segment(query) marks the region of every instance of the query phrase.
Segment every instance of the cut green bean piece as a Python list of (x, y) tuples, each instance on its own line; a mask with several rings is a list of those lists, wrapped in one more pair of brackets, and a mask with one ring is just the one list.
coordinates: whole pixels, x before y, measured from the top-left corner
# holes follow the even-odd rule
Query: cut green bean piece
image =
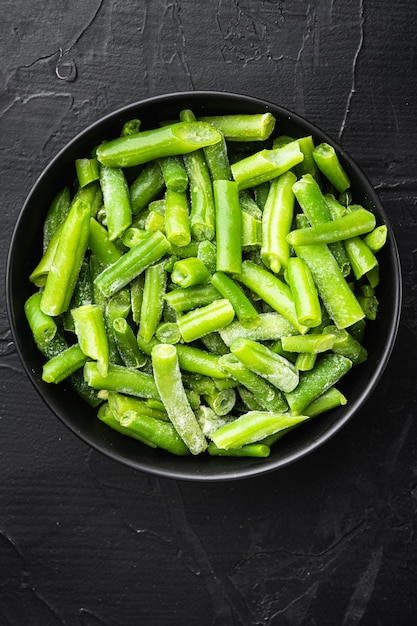
[(262, 241), (262, 223), (250, 214), (242, 210), (242, 250), (253, 247), (257, 247), (261, 245)]
[(42, 293), (39, 291), (31, 295), (25, 302), (24, 309), (26, 318), (33, 335), (35, 342), (40, 349), (54, 338), (57, 332), (57, 326), (55, 320), (50, 316), (44, 313), (40, 308)]
[(341, 164), (334, 148), (327, 143), (324, 142), (316, 146), (313, 151), (313, 157), (318, 167), (325, 176), (330, 182), (339, 192), (343, 192), (350, 187), (350, 181), (348, 176)]
[(79, 344), (74, 344), (50, 359), (43, 365), (42, 378), (45, 382), (57, 384), (63, 381), (76, 371), (84, 366), (88, 359), (88, 358), (81, 349)]
[(121, 251), (114, 241), (110, 241), (110, 236), (108, 230), (95, 219), (96, 218), (90, 218), (89, 242), (89, 247), (100, 263), (104, 266), (110, 265), (119, 259), (122, 255)]
[(329, 250), (326, 244), (319, 244), (312, 246), (300, 246), (296, 248), (296, 254), (303, 259), (310, 269), (313, 279), (323, 303), (330, 317), (334, 322), (338, 328), (345, 328), (353, 324), (364, 317), (364, 313), (359, 303), (342, 274), (338, 264)]
[(278, 273), (282, 268), (286, 268), (290, 254), (290, 248), (288, 243), (286, 237), (290, 231), (293, 220), (294, 204), (294, 194), (292, 188), (296, 180), (296, 175), (292, 172), (286, 172), (271, 182), (262, 217), (262, 235), (261, 256), (264, 263), (273, 273)]
[(62, 227), (54, 258), (47, 276), (41, 302), (41, 308), (44, 313), (55, 316), (68, 310), (87, 247), (89, 235), (90, 206), (80, 200), (74, 202)]
[(126, 395), (112, 391), (108, 392), (108, 403), (110, 408), (118, 421), (129, 411), (134, 411), (141, 414), (161, 420), (166, 421), (169, 419), (166, 411), (162, 408), (157, 408), (149, 405), (148, 401), (140, 398)]
[(369, 211), (361, 208), (329, 222), (324, 222), (307, 228), (294, 230), (287, 235), (287, 241), (291, 246), (304, 245), (313, 245), (319, 243), (331, 243), (344, 240), (371, 232), (375, 227), (376, 221), (375, 216)]
[(235, 448), (261, 441), (262, 439), (283, 429), (300, 423), (308, 419), (308, 416), (276, 413), (256, 411), (251, 411), (242, 415), (232, 422), (220, 428), (212, 434), (211, 438), (217, 447), (225, 449)]
[(188, 245), (191, 240), (191, 235), (189, 219), (189, 209), (187, 196), (185, 192), (177, 191), (168, 188), (165, 195), (165, 225), (166, 237), (170, 243), (180, 247)]
[(347, 399), (339, 390), (334, 387), (330, 387), (330, 388), (313, 401), (306, 407), (302, 410), (304, 414), (310, 417), (314, 417), (339, 406), (345, 406), (347, 403)]
[(101, 374), (95, 361), (88, 361), (84, 367), (84, 377), (86, 381), (93, 389), (100, 390), (115, 391), (123, 394), (158, 400), (160, 399), (153, 377), (134, 368), (129, 368), (123, 365), (109, 364), (107, 377)]
[(155, 382), (161, 398), (170, 419), (176, 430), (193, 455), (203, 452), (207, 448), (207, 443), (196, 418), (190, 406), (183, 386), (176, 348), (169, 344), (158, 344), (152, 350), (151, 356), (154, 374)]
[(51, 266), (58, 246), (63, 226), (63, 224), (60, 224), (52, 236), (50, 241), (39, 262), (30, 274), (29, 279), (36, 287), (44, 287)]
[(136, 215), (145, 209), (152, 200), (157, 197), (160, 192), (164, 189), (165, 184), (160, 165), (157, 161), (152, 161), (144, 167), (137, 177), (130, 186), (130, 198), (132, 214)]
[(238, 320), (247, 324), (256, 326), (259, 321), (259, 314), (251, 302), (247, 297), (241, 288), (233, 279), (223, 272), (217, 271), (211, 278), (211, 283), (224, 298), (230, 301)]
[(115, 139), (101, 144), (96, 151), (96, 155), (100, 163), (113, 167), (130, 167), (142, 164), (163, 157), (189, 153), (205, 146), (213, 144), (220, 140), (219, 132), (211, 126), (203, 122), (179, 122)]
[(287, 274), (287, 278), (293, 298), (297, 318), (300, 324), (310, 327), (316, 327), (321, 323), (322, 317), (322, 312), (317, 290), (312, 277), (311, 272), (307, 264), (300, 257), (292, 257), (288, 259)]
[(275, 127), (275, 118), (271, 112), (250, 114), (236, 114), (212, 116), (201, 116), (199, 119), (208, 123), (220, 130), (228, 141), (248, 142), (251, 141), (263, 141), (269, 138)]
[(229, 388), (222, 390), (217, 390), (213, 393), (204, 395), (204, 399), (210, 408), (219, 416), (224, 416), (229, 414), (233, 409), (235, 405), (236, 399), (236, 394), (233, 388)]
[(148, 267), (145, 271), (145, 278), (142, 303), (139, 327), (139, 333), (147, 343), (152, 338), (161, 319), (164, 305), (164, 299), (167, 281), (167, 275), (162, 262)]
[(201, 260), (196, 257), (190, 257), (185, 259), (181, 259), (175, 262), (173, 268), (171, 275), (171, 280), (182, 288), (187, 288), (205, 283), (209, 279), (210, 274), (207, 268)]
[(63, 187), (56, 195), (53, 200), (48, 209), (43, 228), (43, 253), (45, 253), (51, 241), (51, 240), (59, 226), (64, 222), (68, 214), (71, 204), (71, 195), (68, 187)]
[(231, 352), (247, 367), (264, 378), (273, 385), (282, 391), (287, 392), (291, 391), (297, 387), (299, 380), (299, 376), (298, 372), (292, 363), (280, 355), (275, 353), (263, 344), (247, 339), (240, 338), (234, 341), (230, 347)]
[(318, 334), (296, 335), (281, 338), (283, 349), (290, 352), (305, 353), (315, 354), (327, 351), (332, 349), (335, 342), (336, 337), (329, 332), (325, 334)]
[(163, 449), (173, 454), (181, 456), (188, 455), (190, 452), (188, 448), (172, 423), (159, 420), (139, 412), (133, 411), (127, 411), (122, 417), (120, 421), (120, 425), (136, 433), (159, 448)]
[(356, 280), (358, 280), (378, 266), (378, 260), (374, 254), (361, 237), (354, 237), (344, 242), (345, 248)]
[(102, 273), (97, 276), (95, 280), (96, 285), (106, 297), (110, 297), (116, 293), (144, 271), (147, 267), (161, 259), (170, 248), (170, 244), (165, 237), (159, 230), (153, 233), (149, 233), (148, 237), (129, 250), (118, 260), (110, 266), (104, 269)]
[(99, 170), (98, 163), (96, 158), (83, 158), (75, 160), (75, 167), (78, 181), (81, 188), (85, 186), (94, 181), (99, 179)]
[(101, 421), (113, 430), (147, 445), (152, 448), (157, 448), (156, 444), (153, 443), (147, 440), (136, 432), (131, 429), (123, 427), (120, 423), (115, 417), (107, 402), (99, 407), (97, 415), (99, 420)]
[(233, 319), (235, 314), (231, 303), (226, 299), (219, 299), (203, 307), (196, 309), (182, 315), (178, 320), (178, 326), (182, 337), (185, 342), (191, 342), (202, 337), (207, 334), (216, 331), (228, 325)]
[(295, 367), (299, 372), (303, 371), (307, 371), (312, 370), (316, 362), (317, 357), (317, 353), (307, 352), (302, 353), (298, 353), (295, 362)]
[(130, 367), (135, 367), (139, 368), (144, 366), (147, 361), (146, 357), (139, 349), (135, 334), (124, 317), (118, 317), (113, 320), (113, 331), (120, 356), (125, 366)]
[(335, 340), (332, 349), (336, 353), (341, 354), (351, 360), (354, 365), (357, 365), (366, 361), (368, 354), (366, 348), (359, 343), (346, 329), (339, 329), (332, 325), (323, 328), (323, 334), (329, 334), (334, 337)]
[(99, 372), (106, 377), (109, 365), (109, 349), (103, 314), (101, 307), (94, 304), (79, 307), (71, 310), (71, 314), (74, 321), (75, 329), (81, 349), (85, 355), (96, 361)]
[(216, 245), (212, 241), (208, 240), (203, 240), (198, 243), (198, 247), (195, 256), (204, 263), (207, 268), (212, 275), (216, 270), (216, 260), (217, 256)]
[(244, 457), (248, 457), (267, 458), (270, 454), (270, 447), (262, 443), (249, 444), (236, 448), (223, 449), (216, 446), (214, 442), (210, 442), (207, 451), (210, 456)]
[(242, 269), (241, 273), (234, 275), (234, 278), (247, 287), (261, 298), (275, 310), (282, 315), (300, 332), (306, 332), (307, 328), (299, 323), (295, 310), (294, 301), (291, 292), (290, 287), (277, 277), (266, 269), (246, 259), (242, 264)]
[(278, 313), (272, 312), (268, 313), (260, 313), (257, 325), (248, 325), (235, 319), (231, 324), (224, 328), (219, 330), (220, 336), (226, 345), (230, 346), (235, 339), (244, 338), (260, 341), (276, 340), (279, 337), (298, 333), (295, 328), (285, 317)]
[(300, 149), (297, 140), (291, 143), (277, 149), (267, 150), (263, 150), (247, 157), (231, 165), (232, 172), (234, 179), (238, 184), (240, 190), (256, 186), (269, 181), (289, 170), (303, 160), (303, 155)]
[(141, 120), (140, 119), (132, 118), (132, 119), (125, 122), (122, 127), (121, 131), (120, 136), (125, 136), (135, 134), (139, 132), (141, 124)]
[(222, 132), (220, 141), (215, 144), (208, 146), (203, 149), (207, 165), (209, 169), (212, 180), (232, 180), (232, 175), (229, 161), (226, 141)]
[(196, 285), (189, 287), (174, 289), (165, 293), (165, 299), (172, 308), (178, 313), (206, 305), (220, 298), (220, 294), (212, 284), (208, 283), (203, 285)]
[(385, 244), (387, 239), (388, 234), (388, 230), (386, 224), (378, 226), (371, 232), (364, 237), (364, 240), (366, 244), (374, 254), (380, 251)]
[(288, 407), (285, 399), (277, 388), (268, 383), (266, 380), (247, 367), (233, 354), (228, 353), (220, 358), (219, 363), (226, 371), (233, 378), (241, 385), (242, 385), (252, 393), (262, 408), (266, 410), (278, 412), (284, 412)]
[(312, 175), (317, 181), (320, 175), (319, 173), (319, 169), (313, 157), (313, 152), (315, 147), (313, 137), (310, 135), (298, 139), (299, 145), (304, 157), (302, 162), (296, 166), (295, 170), (298, 178), (308, 173)]
[(217, 271), (232, 273), (239, 273), (241, 270), (242, 252), (242, 219), (239, 198), (239, 190), (236, 182), (228, 180), (214, 180), (213, 185), (214, 198), (216, 217), (216, 267)]
[(122, 169), (115, 167), (108, 167), (103, 164), (100, 168), (100, 184), (102, 189), (104, 206), (106, 214), (107, 227), (110, 241), (120, 238), (124, 232), (130, 225), (132, 221), (132, 215), (129, 190)]
[(156, 327), (155, 335), (159, 342), (163, 343), (176, 344), (181, 340), (181, 335), (177, 323), (171, 322), (162, 322)]
[(329, 353), (321, 355), (320, 359), (317, 359), (315, 367), (311, 370), (300, 374), (300, 381), (297, 387), (289, 393), (286, 393), (286, 398), (293, 414), (299, 414), (314, 400), (332, 386), (336, 384), (352, 367), (352, 361), (342, 355)]
[(159, 159), (159, 163), (167, 189), (178, 193), (185, 192), (188, 186), (188, 177), (183, 160), (180, 156), (169, 156)]

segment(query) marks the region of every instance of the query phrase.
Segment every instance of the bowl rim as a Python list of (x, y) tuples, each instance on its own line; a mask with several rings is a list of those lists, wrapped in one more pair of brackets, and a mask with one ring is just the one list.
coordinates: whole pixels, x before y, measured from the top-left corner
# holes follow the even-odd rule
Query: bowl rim
[[(354, 415), (369, 399), (385, 371), (396, 341), (401, 317), (403, 292), (401, 264), (397, 242), (389, 219), (376, 191), (367, 176), (345, 149), (335, 140), (318, 126), (290, 109), (263, 99), (235, 92), (211, 90), (173, 92), (153, 96), (129, 103), (103, 115), (80, 131), (61, 148), (57, 152), (42, 170), (27, 194), (14, 224), (6, 261), (6, 308), (15, 349), (29, 379), (43, 401), (60, 421), (73, 433), (98, 452), (133, 469), (160, 477), (195, 482), (215, 482), (239, 480), (259, 476), (285, 467), (304, 458), (319, 448), (339, 432)], [(333, 145), (369, 193), (369, 198), (388, 227), (390, 234), (390, 246), (391, 260), (395, 277), (393, 298), (395, 299), (394, 312), (387, 331), (388, 338), (376, 367), (366, 386), (366, 390), (356, 399), (348, 402), (344, 409), (343, 416), (323, 433), (302, 448), (275, 460), (272, 456), (259, 463), (246, 468), (236, 462), (236, 469), (224, 471), (220, 474), (199, 472), (193, 464), (188, 472), (180, 469), (168, 470), (143, 463), (139, 454), (136, 461), (127, 458), (109, 446), (105, 448), (89, 434), (82, 433), (65, 419), (52, 401), (44, 396), (34, 375), (34, 371), (28, 366), (19, 338), (19, 334), (12, 304), (13, 294), (12, 270), (15, 253), (15, 243), (27, 208), (41, 183), (56, 166), (64, 154), (101, 126), (120, 117), (124, 118), (140, 107), (187, 99), (196, 101), (202, 99), (225, 98), (230, 101), (244, 102), (255, 107), (279, 111), (281, 116), (309, 130), (312, 135), (319, 135), (322, 141), (327, 141)]]

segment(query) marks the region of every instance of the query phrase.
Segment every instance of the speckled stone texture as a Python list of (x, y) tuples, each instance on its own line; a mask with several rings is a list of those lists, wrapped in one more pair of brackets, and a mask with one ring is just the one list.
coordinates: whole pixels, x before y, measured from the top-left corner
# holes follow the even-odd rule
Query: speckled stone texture
[[(138, 626), (282, 626), (393, 626), (414, 624), (417, 607), (417, 411), (416, 403), (417, 289), (417, 161), (416, 0), (318, 0), (312, 3), (299, 0), (48, 0), (2, 0), (0, 24), (0, 580), (0, 623), (4, 626)], [(5, 304), (5, 266), (12, 230), (25, 197), (48, 161), (79, 131), (113, 109), (142, 98), (168, 92), (201, 89), (235, 91), (270, 100), (304, 115), (341, 143), (367, 174), (385, 206), (398, 242), (404, 275), (404, 301), (402, 323), (392, 359), (373, 397), (343, 431), (309, 457), (281, 471), (243, 482), (203, 485), (159, 479), (127, 469), (89, 449), (54, 418), (33, 389), (14, 351)]]

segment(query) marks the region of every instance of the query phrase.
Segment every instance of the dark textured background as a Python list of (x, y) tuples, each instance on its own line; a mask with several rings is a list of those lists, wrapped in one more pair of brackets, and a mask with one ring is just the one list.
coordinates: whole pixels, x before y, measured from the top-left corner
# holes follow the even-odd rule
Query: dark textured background
[[(158, 626), (163, 625), (407, 625), (415, 623), (417, 570), (416, 278), (417, 190), (417, 53), (415, 0), (315, 0), (138, 0), (2, 0), (0, 26), (0, 563), (0, 625)], [(127, 469), (93, 451), (68, 431), (44, 406), (25, 375), (13, 347), (5, 305), (5, 263), (12, 230), (25, 197), (45, 165), (72, 136), (112, 109), (145, 97), (173, 91), (202, 89), (230, 90), (268, 99), (304, 115), (341, 143), (365, 171), (381, 197), (397, 237), (404, 274), (404, 302), (402, 323), (392, 360), (373, 397), (345, 429), (323, 447), (295, 465), (263, 477), (242, 482), (203, 485), (159, 479)]]

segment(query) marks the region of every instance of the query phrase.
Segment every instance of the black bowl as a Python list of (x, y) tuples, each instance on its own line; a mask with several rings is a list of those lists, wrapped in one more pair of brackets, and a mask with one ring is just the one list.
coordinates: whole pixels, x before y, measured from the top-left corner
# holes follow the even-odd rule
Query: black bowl
[[(385, 212), (369, 181), (348, 154), (322, 131), (301, 117), (279, 106), (244, 95), (208, 91), (170, 94), (152, 98), (131, 104), (105, 116), (82, 132), (57, 154), (38, 179), (25, 202), (16, 224), (9, 251), (7, 271), (7, 304), (13, 337), (17, 351), (30, 379), (48, 406), (67, 427), (95, 449), (132, 468), (165, 477), (197, 481), (220, 481), (247, 478), (284, 467), (316, 449), (338, 432), (361, 408), (374, 390), (388, 362), (396, 337), (400, 316), (402, 291), (400, 263), (396, 243)], [(189, 107), (198, 115), (265, 112), (270, 110), (277, 119), (275, 133), (297, 137), (312, 135), (315, 143), (326, 142), (333, 144), (351, 180), (354, 201), (375, 212), (378, 223), (386, 223), (389, 228), (389, 241), (379, 254), (381, 282), (377, 294), (380, 303), (377, 320), (368, 324), (366, 334), (366, 346), (369, 352), (368, 360), (347, 374), (341, 388), (348, 398), (348, 404), (324, 414), (290, 433), (271, 449), (271, 454), (267, 459), (212, 457), (203, 455), (196, 457), (176, 457), (162, 451), (151, 449), (111, 430), (96, 417), (96, 410), (91, 408), (66, 384), (50, 385), (41, 380), (43, 358), (35, 345), (24, 314), (24, 302), (34, 290), (27, 278), (41, 256), (42, 227), (47, 209), (52, 199), (62, 186), (73, 184), (75, 159), (89, 154), (92, 149), (104, 139), (116, 137), (125, 121), (134, 118), (142, 119), (142, 128), (157, 126), (160, 121), (176, 118), (180, 110)]]

